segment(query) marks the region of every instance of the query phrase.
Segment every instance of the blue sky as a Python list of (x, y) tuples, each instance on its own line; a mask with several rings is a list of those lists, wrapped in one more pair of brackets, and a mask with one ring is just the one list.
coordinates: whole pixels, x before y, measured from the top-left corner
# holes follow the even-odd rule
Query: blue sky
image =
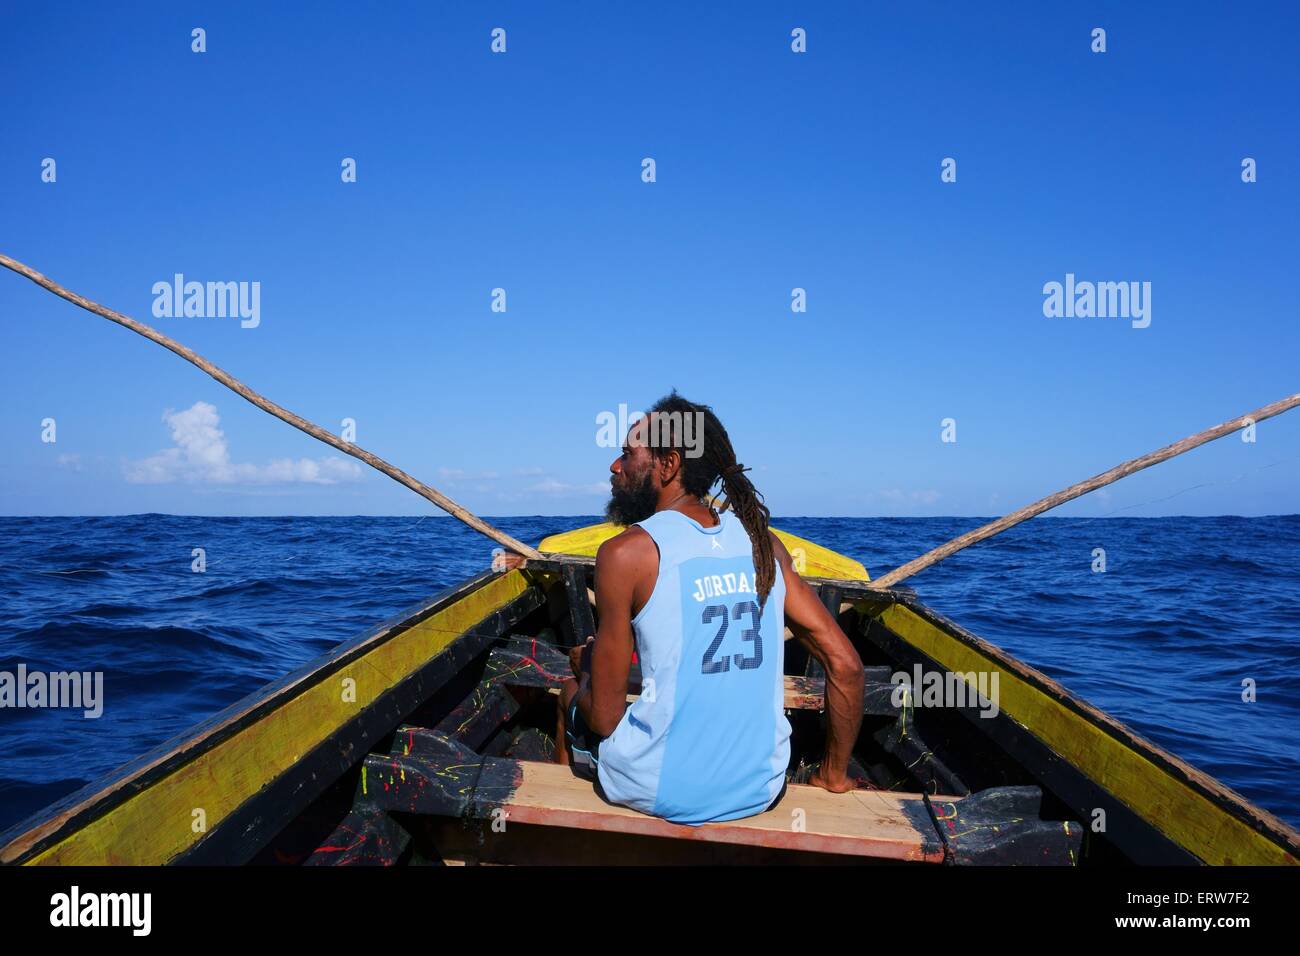
[[(790, 5), (442, 4), (39, 4), (11, 5), (0, 41), (0, 77), (11, 94), (0, 117), (0, 249), (91, 298), (157, 326), (284, 405), (334, 430), (355, 418), (357, 441), (485, 515), (597, 513), (612, 452), (595, 442), (599, 412), (644, 407), (672, 387), (715, 407), (776, 515), (1000, 514), (1119, 462), (1297, 391), (1297, 14), (1285, 4), (970, 4)], [(0, 514), (419, 514), (432, 507), (382, 476), (328, 462), (338, 454), (256, 410), (171, 354), (6, 272), (1, 275)], [(1061, 514), (1263, 514), (1300, 512), (1300, 411), (1261, 425), (1254, 445), (1231, 437), (1068, 506)], [(1125, 318), (1045, 318), (1042, 286), (1069, 273), (1082, 280), (1151, 282), (1151, 327), (1135, 330)], [(260, 325), (247, 329), (231, 318), (154, 318), (152, 286), (179, 272), (191, 280), (260, 282)], [(808, 53), (790, 51), (792, 28), (806, 28)], [(1258, 161), (1258, 183), (1241, 182), (1242, 158)], [(506, 29), (507, 53), (489, 51), (492, 28)], [(357, 183), (340, 182), (342, 158), (357, 160)], [(807, 289), (807, 313), (790, 311), (792, 288)], [(940, 442), (940, 421), (956, 419), (957, 443)], [(939, 181), (944, 157), (957, 159), (957, 182)], [(192, 28), (207, 30), (207, 53), (191, 52)], [(507, 312), (491, 312), (491, 289), (506, 289)], [(1089, 50), (1096, 26), (1107, 29), (1107, 52)], [(57, 182), (41, 182), (43, 158), (57, 160)], [(41, 442), (42, 419), (56, 419), (57, 442)], [(642, 158), (655, 158), (657, 182), (641, 181)]]

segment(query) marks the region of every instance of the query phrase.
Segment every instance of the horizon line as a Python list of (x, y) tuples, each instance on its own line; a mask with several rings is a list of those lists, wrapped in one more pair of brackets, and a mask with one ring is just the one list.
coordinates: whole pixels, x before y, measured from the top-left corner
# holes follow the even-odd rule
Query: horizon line
[[(10, 514), (0, 515), (0, 520), (76, 518), (176, 517), (187, 518), (230, 518), (256, 520), (286, 518), (411, 518), (419, 520), (434, 519), (461, 520), (447, 513), (413, 514), (278, 514), (274, 515), (200, 514), (165, 512), (128, 512), (108, 514)], [(1251, 515), (1228, 513), (1205, 515), (1188, 514), (1148, 515), (1039, 515), (1030, 520), (1048, 519), (1063, 520), (1100, 520), (1123, 519), (1156, 520), (1171, 518), (1232, 518), (1255, 519), (1300, 517), (1300, 512)], [(843, 519), (866, 520), (949, 520), (954, 519), (997, 520), (1005, 515), (967, 515), (959, 514), (937, 515), (904, 514), (874, 515), (786, 515), (772, 516), (772, 521), (812, 519), (823, 520)], [(548, 514), (534, 513), (511, 515), (478, 515), (481, 519), (506, 520), (535, 518), (558, 519), (564, 518), (595, 519), (595, 523), (604, 523), (600, 514)]]

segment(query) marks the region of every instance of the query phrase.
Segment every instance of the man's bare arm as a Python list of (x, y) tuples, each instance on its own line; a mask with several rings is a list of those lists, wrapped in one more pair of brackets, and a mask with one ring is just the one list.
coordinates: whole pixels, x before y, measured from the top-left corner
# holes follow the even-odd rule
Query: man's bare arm
[(826, 673), (825, 702), (828, 720), (826, 753), (819, 769), (809, 782), (835, 792), (843, 792), (854, 788), (854, 782), (847, 777), (848, 762), (861, 725), (863, 714), (864, 670), (860, 657), (832, 615), (822, 603), (813, 589), (799, 577), (783, 544), (773, 535), (774, 553), (781, 566), (786, 586), (785, 613), (793, 631), (822, 665)]
[(652, 539), (642, 529), (628, 530), (601, 545), (597, 553), (595, 577), (599, 624), (591, 652), (591, 672), (580, 680), (577, 701), (578, 710), (591, 730), (602, 737), (610, 735), (620, 722), (627, 705), (628, 679), (634, 645), (634, 638), (631, 624), (638, 583), (643, 587), (647, 574), (652, 583), (657, 566), (658, 554)]

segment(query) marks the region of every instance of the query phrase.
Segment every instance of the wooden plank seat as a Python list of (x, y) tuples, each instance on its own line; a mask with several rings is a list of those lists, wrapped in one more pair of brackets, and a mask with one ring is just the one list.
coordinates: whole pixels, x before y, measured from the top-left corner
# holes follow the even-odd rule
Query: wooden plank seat
[[(791, 784), (777, 808), (750, 818), (693, 827), (673, 823), (604, 801), (590, 782), (576, 776), (567, 765), (477, 756), (450, 738), (432, 731), (403, 727), (391, 755), (369, 755), (364, 762), (358, 802), (384, 811), (504, 820), (511, 823), (727, 843), (902, 861), (943, 862), (945, 850), (936, 826), (920, 795), (870, 790), (834, 794), (812, 786)], [(943, 798), (950, 805), (960, 805), (962, 798)]]
[(790, 785), (780, 804), (770, 811), (740, 820), (706, 824), (696, 827), (676, 824), (604, 801), (589, 782), (574, 775), (569, 767), (557, 764), (519, 763), (519, 782), (501, 805), (507, 826), (510, 822), (621, 833), (918, 862), (943, 862), (944, 849), (919, 795), (862, 790), (837, 795), (808, 785)]
[[(512, 636), (506, 644), (493, 650), (489, 656), (484, 675), (484, 684), (544, 688), (557, 695), (563, 682), (572, 676), (566, 651), (535, 638)], [(890, 680), (891, 670), (888, 666), (866, 667), (866, 681), (864, 691), (864, 714), (892, 716), (900, 712), (893, 702), (895, 686)], [(785, 675), (785, 708), (792, 710), (823, 710), (825, 678)], [(639, 666), (633, 665), (629, 677), (628, 702), (636, 700), (640, 693), (641, 677)]]
[(970, 865), (991, 864), (1074, 865), (1078, 860), (1084, 828), (1077, 822), (1040, 820), (1041, 789), (1035, 786), (996, 786), (963, 797), (931, 796), (929, 805), (921, 794), (863, 788), (838, 795), (809, 785), (791, 784), (776, 808), (749, 818), (694, 827), (676, 824), (604, 801), (590, 782), (576, 776), (568, 765), (481, 756), (457, 740), (439, 731), (403, 726), (389, 755), (372, 754), (365, 759), (355, 806), (366, 814), (378, 811), (482, 819), (535, 826), (717, 843), (882, 860)]

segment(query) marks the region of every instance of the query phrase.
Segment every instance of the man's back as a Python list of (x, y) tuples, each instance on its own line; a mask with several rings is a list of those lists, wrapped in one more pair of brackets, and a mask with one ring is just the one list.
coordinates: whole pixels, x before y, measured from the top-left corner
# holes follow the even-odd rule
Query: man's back
[(744, 817), (762, 812), (781, 791), (789, 758), (790, 726), (784, 715), (783, 676), (785, 582), (779, 565), (765, 608), (760, 613), (750, 537), (735, 516), (725, 511), (716, 527), (704, 527), (681, 512), (667, 508), (636, 524), (655, 540), (660, 562), (653, 591), (632, 622), (642, 674), (642, 693), (600, 747), (599, 780), (610, 800), (674, 821), (693, 824)]

